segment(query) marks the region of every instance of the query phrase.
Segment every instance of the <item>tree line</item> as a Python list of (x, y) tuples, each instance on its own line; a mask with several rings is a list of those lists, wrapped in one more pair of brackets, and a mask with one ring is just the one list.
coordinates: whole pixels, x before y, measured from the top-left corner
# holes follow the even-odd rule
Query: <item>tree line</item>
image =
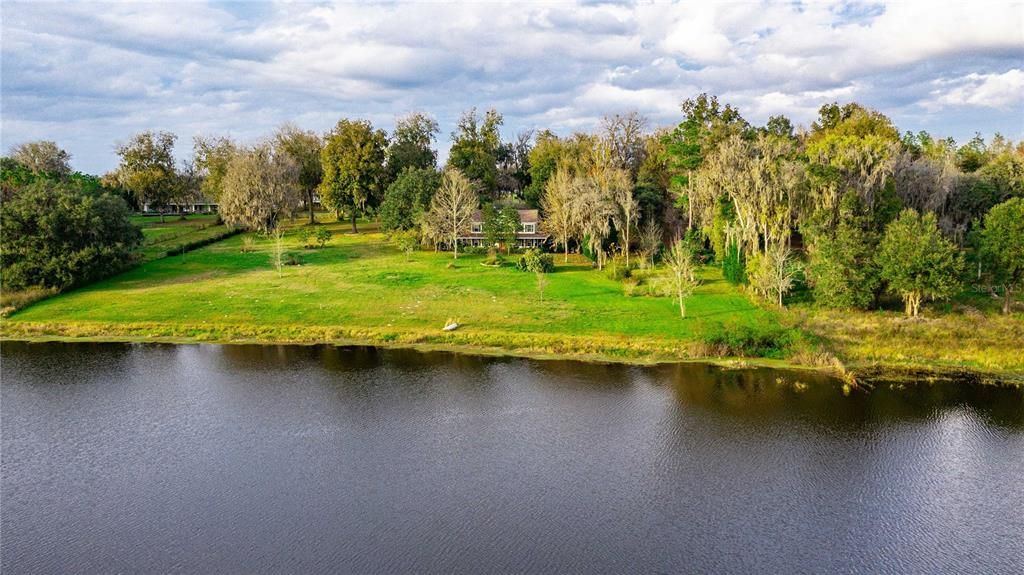
[[(376, 216), (385, 232), (458, 251), (458, 238), (467, 233), (477, 210), (482, 210), (487, 241), (510, 248), (519, 225), (516, 207), (539, 208), (553, 247), (566, 260), (573, 251), (588, 255), (600, 269), (613, 259), (627, 269), (638, 264), (699, 258), (721, 266), (725, 277), (780, 305), (797, 285), (805, 285), (816, 302), (829, 307), (866, 309), (879, 306), (887, 292), (902, 297), (908, 314), (917, 315), (922, 301), (950, 297), (970, 283), (1002, 296), (1007, 313), (1022, 279), (1020, 213), (1024, 195), (1024, 147), (997, 135), (987, 142), (979, 136), (962, 145), (924, 132), (901, 134), (887, 116), (857, 104), (825, 104), (809, 127), (796, 129), (786, 116), (773, 116), (762, 126), (751, 125), (736, 108), (703, 93), (681, 103), (682, 120), (673, 127), (653, 127), (637, 112), (607, 116), (594, 131), (561, 136), (549, 130), (522, 132), (506, 142), (501, 135), (503, 116), (495, 110), (466, 110), (456, 124), (446, 165), (439, 169), (436, 148), (439, 124), (426, 113), (413, 113), (398, 119), (390, 135), (366, 120), (343, 118), (324, 135), (286, 124), (261, 141), (246, 145), (223, 136), (196, 136), (191, 158), (178, 163), (173, 156), (175, 134), (148, 130), (117, 146), (119, 166), (98, 180), (102, 187), (136, 205), (163, 210), (202, 196), (218, 205), (225, 222), (268, 233), (305, 210), (314, 224), (316, 200), (356, 229), (359, 217)], [(53, 173), (66, 169), (67, 155), (49, 142), (26, 144), (8, 161)]]

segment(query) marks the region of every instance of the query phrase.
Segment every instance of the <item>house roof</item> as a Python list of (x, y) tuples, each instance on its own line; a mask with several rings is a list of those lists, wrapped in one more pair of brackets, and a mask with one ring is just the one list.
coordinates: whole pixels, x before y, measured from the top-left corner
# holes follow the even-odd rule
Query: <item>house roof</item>
[[(539, 215), (539, 210), (535, 209), (518, 209), (517, 211), (521, 223), (539, 223), (540, 220)], [(482, 211), (478, 210), (474, 213), (472, 221), (475, 222), (482, 222)]]

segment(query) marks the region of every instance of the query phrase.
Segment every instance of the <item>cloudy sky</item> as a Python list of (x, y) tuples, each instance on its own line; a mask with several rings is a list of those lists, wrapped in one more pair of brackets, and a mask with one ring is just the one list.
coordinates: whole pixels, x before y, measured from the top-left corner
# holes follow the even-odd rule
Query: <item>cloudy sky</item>
[(925, 130), (964, 141), (976, 131), (1024, 139), (1024, 6), (1021, 2), (765, 3), (599, 3), (357, 4), (245, 2), (237, 3), (158, 3), (2, 2), (2, 148), (33, 139), (53, 139), (72, 153), (74, 168), (100, 174), (116, 166), (113, 145), (144, 129), (170, 130), (179, 135), (178, 154), (189, 155), (193, 135), (225, 134), (252, 142), (286, 120), (323, 132), (341, 117), (364, 117), (389, 130), (396, 116), (414, 110), (428, 111), (440, 121), (442, 157), (457, 115), (471, 106), (494, 107), (504, 114), (506, 136), (527, 128), (549, 127), (560, 133), (592, 129), (603, 114), (640, 110), (655, 126), (679, 123), (679, 102), (701, 92), (717, 94), (757, 124), (780, 112), (802, 125), (811, 121), (821, 103), (857, 101), (888, 113), (902, 130)]

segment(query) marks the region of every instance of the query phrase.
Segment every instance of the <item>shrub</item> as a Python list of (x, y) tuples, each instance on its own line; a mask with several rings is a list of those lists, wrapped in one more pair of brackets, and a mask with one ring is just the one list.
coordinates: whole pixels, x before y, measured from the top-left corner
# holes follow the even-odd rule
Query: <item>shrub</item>
[(632, 260), (628, 266), (622, 256), (617, 256), (607, 261), (605, 272), (607, 277), (615, 281), (621, 281), (627, 278), (631, 277), (633, 271), (636, 267), (636, 262)]
[(537, 249), (527, 249), (520, 257), (517, 263), (516, 267), (521, 271), (536, 273), (548, 273), (554, 270), (554, 266), (552, 254), (543, 253)]
[(315, 237), (316, 241), (319, 247), (322, 248), (330, 241), (332, 237), (332, 233), (325, 227), (320, 227), (316, 230)]
[(496, 249), (492, 247), (488, 250), (487, 254), (487, 258), (484, 260), (483, 265), (492, 266), (500, 266), (504, 259), (498, 254)]
[(307, 227), (303, 227), (298, 230), (298, 238), (300, 242), (303, 247), (312, 247), (311, 242), (313, 235), (313, 231)]
[(243, 253), (249, 253), (255, 251), (256, 241), (254, 237), (250, 234), (242, 238), (241, 251)]
[(753, 324), (730, 322), (722, 324), (703, 325), (698, 330), (698, 338), (712, 354), (723, 356), (758, 357), (775, 358), (784, 357), (798, 338), (798, 334), (793, 330), (763, 320)]

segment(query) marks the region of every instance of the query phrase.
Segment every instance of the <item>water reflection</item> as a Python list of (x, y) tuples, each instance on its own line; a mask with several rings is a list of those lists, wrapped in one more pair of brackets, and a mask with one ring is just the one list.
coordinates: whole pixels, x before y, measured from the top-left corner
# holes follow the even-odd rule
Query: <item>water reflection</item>
[(648, 367), (487, 357), (359, 347), (285, 346), (30, 344), (2, 343), (0, 564), (2, 572), (491, 572), (836, 572), (1021, 572), (1024, 527), (1024, 412), (1022, 390), (945, 383), (844, 393), (840, 382), (814, 373), (776, 370), (724, 370), (696, 363)]

